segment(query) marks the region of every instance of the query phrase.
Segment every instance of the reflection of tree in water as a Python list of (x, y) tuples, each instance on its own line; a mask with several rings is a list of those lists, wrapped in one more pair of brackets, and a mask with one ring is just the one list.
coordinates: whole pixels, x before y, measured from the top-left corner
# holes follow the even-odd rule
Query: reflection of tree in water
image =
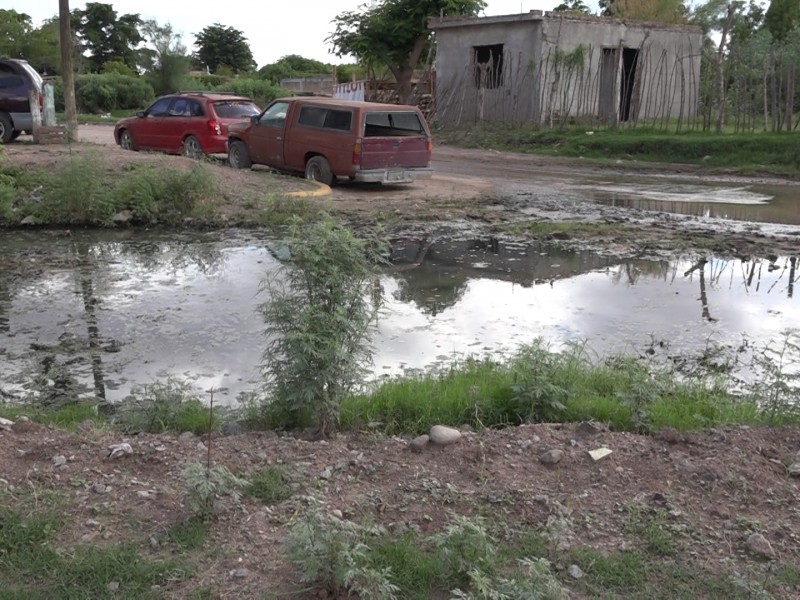
[(643, 275), (647, 277), (662, 279), (666, 279), (673, 270), (669, 262), (663, 261), (636, 260), (634, 261), (626, 261), (621, 264), (610, 267), (609, 270), (612, 282), (616, 284), (624, 282), (627, 285), (635, 285)]
[(406, 303), (412, 302), (418, 306), (422, 312), (435, 316), (458, 303), (461, 299), (468, 285), (469, 277), (444, 272), (436, 267), (428, 268), (424, 266), (397, 275), (399, 288), (395, 295), (396, 299)]
[(87, 356), (91, 368), (94, 396), (103, 404), (105, 400), (106, 387), (102, 355), (119, 347), (115, 339), (103, 339), (97, 312), (103, 297), (107, 296), (119, 278), (121, 265), (125, 278), (136, 279), (137, 273), (147, 274), (159, 271), (173, 274), (180, 270), (192, 267), (205, 274), (212, 274), (224, 268), (225, 256), (216, 243), (209, 243), (198, 236), (185, 236), (179, 240), (151, 238), (140, 240), (129, 239), (134, 233), (112, 234), (106, 233), (55, 237), (25, 236), (22, 243), (16, 240), (0, 245), (9, 267), (0, 273), (0, 332), (8, 333), (10, 326), (7, 314), (17, 290), (46, 284), (52, 272), (69, 271), (82, 304), (86, 335), (73, 330), (65, 331), (55, 346), (38, 345), (33, 348), (38, 354), (31, 388), (38, 394), (39, 401), (51, 405), (77, 401), (78, 396), (88, 390), (79, 383), (81, 366), (87, 363), (81, 356)]

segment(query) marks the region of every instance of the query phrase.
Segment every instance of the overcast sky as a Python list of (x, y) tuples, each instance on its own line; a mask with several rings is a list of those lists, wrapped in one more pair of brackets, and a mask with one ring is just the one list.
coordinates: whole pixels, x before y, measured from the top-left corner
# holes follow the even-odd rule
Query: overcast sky
[[(142, 19), (154, 19), (160, 24), (170, 23), (174, 30), (181, 33), (190, 53), (194, 51), (194, 36), (208, 26), (217, 23), (242, 31), (248, 42), (259, 67), (275, 62), (282, 56), (295, 54), (335, 64), (343, 61), (329, 53), (330, 47), (325, 41), (333, 28), (331, 21), (341, 12), (355, 10), (371, 0), (291, 0), (287, 2), (264, 1), (259, 3), (198, 0), (116, 0), (102, 3), (112, 4), (118, 15), (138, 13)], [(31, 15), (35, 26), (58, 13), (58, 0), (2, 0), (0, 7)], [(551, 10), (561, 0), (488, 0), (485, 15), (515, 14), (532, 10)], [(70, 0), (70, 9), (83, 9), (85, 2)], [(587, 4), (596, 11), (596, 0), (587, 0)]]

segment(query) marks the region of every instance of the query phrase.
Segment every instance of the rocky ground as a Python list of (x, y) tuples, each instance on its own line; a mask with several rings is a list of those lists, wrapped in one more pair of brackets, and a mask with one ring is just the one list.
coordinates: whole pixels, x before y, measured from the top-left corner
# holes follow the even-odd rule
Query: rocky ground
[[(210, 590), (207, 597), (224, 598), (314, 597), (287, 561), (283, 544), (291, 527), (303, 515), (312, 496), (336, 518), (380, 524), (390, 532), (414, 531), (420, 539), (442, 530), (451, 514), (480, 515), (511, 541), (526, 533), (539, 534), (559, 578), (575, 597), (698, 597), (654, 576), (632, 588), (605, 588), (593, 562), (578, 551), (589, 548), (603, 556), (635, 553), (654, 563), (665, 562), (684, 572), (702, 572), (731, 581), (742, 578), (737, 597), (748, 598), (763, 588), (778, 599), (800, 596), (800, 489), (800, 431), (794, 428), (766, 429), (739, 427), (685, 434), (666, 429), (653, 436), (611, 432), (590, 422), (578, 425), (541, 424), (481, 432), (464, 431), (453, 444), (410, 447), (411, 440), (362, 434), (342, 436), (325, 441), (307, 441), (266, 432), (200, 438), (190, 434), (139, 435), (129, 438), (86, 421), (74, 434), (21, 420), (0, 430), (0, 484), (2, 503), (33, 512), (56, 502), (62, 523), (55, 542), (67, 551), (82, 543), (101, 546), (132, 541), (147, 559), (182, 557), (192, 571), (156, 589), (156, 597), (183, 598), (198, 590)], [(180, 549), (173, 536), (174, 528), (192, 517), (184, 501), (183, 469), (192, 461), (206, 461), (209, 442), (212, 460), (247, 478), (272, 465), (284, 470), (292, 496), (269, 506), (246, 495), (241, 503), (231, 503), (210, 526), (207, 537), (193, 550)], [(612, 452), (594, 461), (589, 452), (604, 447)], [(129, 447), (112, 454), (113, 446), (128, 443)]]
[[(301, 574), (287, 562), (283, 541), (314, 498), (335, 518), (381, 524), (391, 533), (414, 532), (419, 540), (442, 530), (453, 513), (485, 517), (504, 544), (535, 533), (558, 578), (576, 598), (614, 597), (673, 598), (715, 597), (709, 590), (682, 586), (680, 573), (720, 578), (726, 595), (744, 598), (800, 598), (800, 430), (739, 427), (685, 434), (667, 430), (651, 436), (614, 432), (592, 425), (543, 424), (480, 432), (464, 431), (457, 442), (444, 446), (429, 443), (412, 451), (409, 439), (387, 438), (367, 433), (342, 435), (326, 441), (306, 441), (269, 432), (216, 435), (211, 440), (188, 434), (139, 435), (127, 438), (110, 429), (84, 422), (74, 433), (21, 419), (0, 428), (0, 506), (26, 512), (58, 510), (61, 524), (53, 543), (67, 553), (81, 545), (107, 546), (130, 541), (146, 559), (181, 559), (188, 569), (150, 591), (155, 598), (294, 598), (325, 597), (300, 582)], [(491, 180), (441, 175), (421, 196), (419, 190), (345, 190), (312, 200), (359, 221), (432, 221), (443, 216), (492, 231), (526, 214), (494, 193)], [(209, 443), (211, 460), (248, 479), (269, 466), (282, 469), (291, 490), (291, 497), (269, 505), (245, 495), (240, 503), (229, 502), (199, 543), (189, 548), (176, 542), (175, 530), (191, 518), (181, 473), (190, 462), (207, 460)], [(762, 235), (742, 226), (720, 229), (710, 224), (662, 214), (610, 236), (589, 233), (577, 242), (623, 253), (649, 246), (661, 253), (681, 240), (709, 238), (709, 244), (735, 253), (796, 251), (797, 232)], [(95, 142), (75, 148), (8, 147), (7, 159), (20, 166), (52, 169), (74, 152), (94, 152), (106, 142)], [(618, 581), (602, 576), (598, 557), (643, 556), (645, 580)], [(537, 209), (543, 218), (606, 223), (628, 218), (594, 208), (573, 215), (544, 202)], [(264, 172), (242, 173), (218, 167), (224, 188), (263, 192)], [(186, 163), (186, 159), (106, 149), (103, 156), (118, 169), (137, 161)], [(280, 179), (281, 191), (314, 191), (301, 180)], [(609, 455), (594, 461), (588, 451), (609, 448)], [(120, 585), (111, 572), (108, 578), (109, 598)], [(130, 446), (114, 453), (109, 449), (121, 443)]]

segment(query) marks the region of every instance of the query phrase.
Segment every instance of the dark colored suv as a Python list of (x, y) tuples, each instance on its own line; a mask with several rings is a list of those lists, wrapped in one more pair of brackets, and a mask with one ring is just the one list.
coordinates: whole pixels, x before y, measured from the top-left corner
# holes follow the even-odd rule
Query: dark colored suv
[(225, 153), (229, 124), (241, 121), (248, 122), (251, 116), (260, 114), (260, 109), (250, 98), (219, 92), (183, 92), (160, 97), (146, 110), (118, 122), (115, 128), (115, 141), (125, 150), (156, 150), (171, 153), (180, 153), (190, 157), (197, 158), (205, 154)]
[(31, 133), (33, 126), (29, 97), (30, 91), (35, 91), (38, 95), (39, 106), (42, 107), (43, 100), (42, 93), (42, 78), (39, 74), (27, 61), (19, 59), (0, 59), (0, 143), (5, 144), (15, 139), (23, 132)]

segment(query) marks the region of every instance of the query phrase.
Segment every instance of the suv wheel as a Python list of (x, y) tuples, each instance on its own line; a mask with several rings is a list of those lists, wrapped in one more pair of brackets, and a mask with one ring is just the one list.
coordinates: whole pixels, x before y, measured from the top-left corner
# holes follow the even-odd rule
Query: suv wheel
[(13, 124), (9, 116), (3, 113), (0, 113), (0, 143), (6, 144), (10, 142), (15, 137), (14, 134), (15, 133), (14, 129)]
[(334, 176), (327, 160), (321, 156), (314, 156), (306, 163), (305, 174), (306, 179), (317, 181), (325, 184), (329, 186), (333, 184)]
[(197, 159), (201, 158), (205, 155), (198, 139), (194, 136), (190, 135), (183, 141), (183, 155), (190, 158)]
[(247, 169), (252, 166), (252, 162), (249, 156), (246, 145), (241, 141), (235, 141), (230, 144), (228, 155), (228, 162), (231, 168), (238, 169)]

